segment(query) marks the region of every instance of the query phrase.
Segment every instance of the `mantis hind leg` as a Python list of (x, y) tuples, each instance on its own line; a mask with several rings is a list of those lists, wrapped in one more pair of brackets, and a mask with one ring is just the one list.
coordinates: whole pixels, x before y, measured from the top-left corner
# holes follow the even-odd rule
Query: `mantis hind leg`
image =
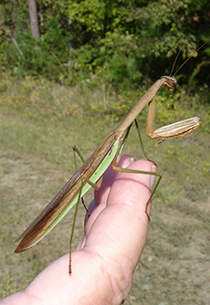
[(99, 184), (91, 182), (89, 179), (83, 178), (80, 189), (79, 190), (78, 199), (76, 203), (74, 215), (72, 227), (69, 243), (69, 273), (70, 277), (72, 273), (71, 262), (71, 256), (72, 244), (75, 227), (77, 215), (78, 214), (78, 210), (80, 201), (81, 199), (83, 206), (84, 206), (87, 213), (89, 214), (88, 210), (84, 203), (83, 197), (81, 196), (82, 194), (82, 190), (85, 184), (85, 183), (89, 183), (93, 188), (98, 189), (99, 189), (100, 185), (101, 184), (97, 183)]
[(80, 201), (82, 197), (81, 195), (82, 193), (82, 189), (84, 185), (85, 181), (83, 180), (80, 188), (77, 202), (75, 208), (74, 216), (73, 221), (72, 227), (71, 234), (69, 242), (69, 273), (70, 277), (72, 273), (71, 262), (71, 252), (73, 237), (74, 232), (75, 228), (76, 220), (78, 212), (79, 204)]

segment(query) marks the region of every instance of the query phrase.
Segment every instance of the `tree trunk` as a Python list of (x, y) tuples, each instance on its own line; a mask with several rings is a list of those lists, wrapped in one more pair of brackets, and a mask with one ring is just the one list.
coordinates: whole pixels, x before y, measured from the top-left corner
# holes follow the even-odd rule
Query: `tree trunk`
[(36, 0), (28, 0), (29, 12), (30, 19), (31, 33), (33, 37), (37, 40), (39, 40), (40, 36), (39, 31), (38, 20), (37, 11)]

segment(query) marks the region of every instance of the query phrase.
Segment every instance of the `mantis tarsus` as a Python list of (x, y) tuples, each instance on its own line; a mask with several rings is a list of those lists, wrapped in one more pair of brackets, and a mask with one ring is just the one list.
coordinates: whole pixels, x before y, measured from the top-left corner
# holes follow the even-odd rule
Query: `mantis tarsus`
[(117, 128), (100, 144), (87, 160), (76, 172), (61, 190), (32, 223), (20, 236), (16, 241), (22, 240), (14, 252), (18, 253), (22, 252), (32, 247), (48, 234), (73, 206), (76, 204), (76, 208), (75, 215), (70, 242), (70, 253), (69, 274), (71, 274), (71, 245), (76, 216), (77, 211), (80, 200), (92, 185), (95, 189), (99, 189), (101, 178), (110, 164), (115, 171), (124, 172), (132, 172), (138, 174), (145, 174), (154, 175), (158, 177), (156, 184), (146, 204), (145, 211), (149, 217), (147, 210), (148, 205), (161, 179), (161, 175), (153, 172), (145, 172), (125, 169), (117, 167), (117, 161), (120, 154), (128, 131), (133, 122), (144, 107), (148, 104), (147, 134), (150, 138), (157, 139), (165, 139), (179, 137), (183, 137), (198, 129), (200, 125), (200, 119), (198, 116), (191, 118), (168, 125), (153, 131), (153, 124), (155, 113), (156, 100), (155, 102), (156, 95), (159, 89), (164, 86), (172, 93), (177, 80), (173, 77), (167, 76), (163, 76), (153, 84), (137, 103), (127, 116)]

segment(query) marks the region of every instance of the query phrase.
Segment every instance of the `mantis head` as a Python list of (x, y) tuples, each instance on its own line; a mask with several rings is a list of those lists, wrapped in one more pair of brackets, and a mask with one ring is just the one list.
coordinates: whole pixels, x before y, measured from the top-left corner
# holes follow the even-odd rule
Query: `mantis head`
[(173, 92), (174, 88), (174, 86), (175, 86), (177, 82), (175, 78), (170, 76), (163, 76), (160, 78), (165, 80), (164, 81), (163, 85), (171, 92)]

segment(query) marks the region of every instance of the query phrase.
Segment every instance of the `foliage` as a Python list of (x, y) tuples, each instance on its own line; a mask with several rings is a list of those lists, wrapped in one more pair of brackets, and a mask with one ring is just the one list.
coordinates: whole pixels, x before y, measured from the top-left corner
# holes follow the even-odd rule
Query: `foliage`
[[(0, 30), (2, 71), (8, 70), (20, 76), (27, 75), (42, 75), (46, 78), (61, 82), (75, 84), (83, 79), (93, 83), (95, 78), (103, 78), (106, 83), (122, 89), (126, 86), (138, 87), (140, 83), (159, 78), (163, 74), (170, 74), (171, 66), (178, 51), (182, 52), (182, 58), (179, 58), (179, 62), (183, 62), (196, 48), (209, 39), (210, 4), (209, 0), (187, 0), (183, 1), (177, 0), (170, 1), (166, 0), (149, 1), (145, 0), (118, 1), (108, 0), (75, 0), (67, 1), (37, 0), (41, 39), (37, 42), (31, 37), (30, 32), (28, 7), (25, 1), (21, 0), (17, 2), (10, 0), (4, 0), (1, 6)], [(206, 85), (210, 82), (210, 77), (208, 73), (210, 57), (210, 48), (207, 44), (199, 53), (196, 59), (187, 64), (183, 69), (183, 75), (179, 81), (189, 85), (191, 90), (205, 81)]]

